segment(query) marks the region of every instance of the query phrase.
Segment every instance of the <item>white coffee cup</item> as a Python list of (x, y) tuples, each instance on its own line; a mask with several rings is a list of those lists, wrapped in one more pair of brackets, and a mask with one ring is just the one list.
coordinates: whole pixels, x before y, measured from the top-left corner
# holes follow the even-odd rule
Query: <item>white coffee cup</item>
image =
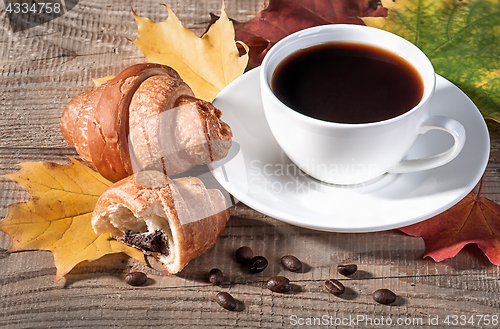
[[(405, 173), (426, 170), (444, 165), (455, 158), (461, 151), (465, 143), (465, 130), (462, 124), (452, 118), (429, 115), (430, 104), (435, 88), (435, 74), (432, 64), (421, 50), (406, 40), (396, 35), (379, 29), (356, 25), (335, 24), (309, 28), (295, 33), (283, 39), (273, 46), (264, 58), (260, 72), (261, 94), (265, 115), (271, 130), (278, 143), (287, 156), (300, 168), (309, 175), (324, 182), (336, 184), (355, 184), (367, 182), (387, 173)], [(360, 43), (385, 49), (402, 57), (414, 67), (422, 78), (424, 87), (422, 98), (414, 108), (396, 117), (382, 121), (370, 123), (350, 124), (329, 122), (316, 119), (297, 112), (282, 103), (273, 93), (270, 86), (272, 76), (275, 69), (287, 56), (299, 50), (320, 44), (333, 42), (347, 42)], [(447, 131), (455, 141), (451, 148), (437, 155), (419, 159), (404, 159), (419, 135), (433, 129)]]

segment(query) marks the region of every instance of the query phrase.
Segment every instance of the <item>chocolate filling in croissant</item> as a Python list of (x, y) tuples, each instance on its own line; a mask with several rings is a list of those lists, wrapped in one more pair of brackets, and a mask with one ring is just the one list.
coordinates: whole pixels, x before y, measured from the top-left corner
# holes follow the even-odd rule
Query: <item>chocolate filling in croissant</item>
[(169, 252), (169, 245), (168, 236), (159, 230), (149, 234), (133, 233), (135, 232), (127, 231), (122, 239), (122, 242), (130, 246), (138, 248), (144, 251), (154, 252), (158, 252), (164, 255), (164, 256), (168, 256)]

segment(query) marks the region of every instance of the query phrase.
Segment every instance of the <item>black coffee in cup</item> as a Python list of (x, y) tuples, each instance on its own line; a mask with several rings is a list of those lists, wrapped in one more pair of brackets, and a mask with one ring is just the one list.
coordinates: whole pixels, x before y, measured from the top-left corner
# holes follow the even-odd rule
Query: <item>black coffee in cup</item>
[(271, 79), (271, 89), (278, 99), (286, 105), (296, 111), (310, 117), (330, 122), (356, 124), (381, 121), (396, 117), (414, 108), (421, 100), (424, 88), (422, 79), (414, 67), (401, 57), (384, 49), (364, 44), (336, 42), (318, 45), (297, 51), (284, 59), (276, 68)]

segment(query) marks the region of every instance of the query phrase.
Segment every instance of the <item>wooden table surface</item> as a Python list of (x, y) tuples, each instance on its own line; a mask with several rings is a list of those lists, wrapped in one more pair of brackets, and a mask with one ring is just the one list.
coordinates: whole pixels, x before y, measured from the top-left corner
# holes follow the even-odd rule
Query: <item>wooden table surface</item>
[[(0, 231), (0, 328), (169, 327), (175, 328), (201, 326), (209, 328), (230, 327), (305, 327), (309, 320), (318, 327), (385, 327), (388, 318), (395, 325), (401, 320), (408, 328), (441, 327), (479, 328), (493, 327), (500, 314), (499, 268), (491, 264), (476, 246), (468, 246), (455, 257), (438, 263), (423, 257), (426, 245), (422, 239), (408, 236), (397, 230), (357, 234), (321, 232), (295, 227), (276, 220), (239, 203), (231, 208), (231, 219), (212, 251), (191, 262), (178, 276), (169, 275), (155, 267), (148, 267), (121, 255), (107, 256), (99, 260), (78, 265), (62, 280), (54, 283), (55, 271), (52, 254), (44, 251), (9, 253), (10, 238)], [(63, 16), (46, 24), (17, 33), (11, 31), (2, 2), (0, 7), (0, 175), (20, 169), (16, 164), (25, 161), (51, 161), (63, 164), (69, 163), (67, 156), (80, 157), (63, 139), (59, 129), (59, 118), (67, 102), (79, 92), (92, 87), (91, 78), (115, 74), (129, 65), (146, 61), (141, 52), (129, 40), (136, 39), (137, 31), (131, 7), (140, 15), (159, 21), (166, 19), (166, 9), (158, 4), (166, 2), (189, 29), (201, 36), (206, 27), (210, 12), (220, 13), (221, 0), (193, 0), (181, 1), (159, 0), (104, 0), (81, 0), (75, 8)], [(486, 170), (483, 196), (500, 203), (500, 124), (488, 122), (492, 144), (489, 164)], [(234, 261), (234, 251), (244, 244), (268, 258), (270, 265), (264, 272), (251, 275)], [(250, 19), (267, 4), (262, 0), (226, 0), (226, 10), (230, 17), (242, 21)], [(0, 218), (6, 217), (8, 204), (29, 200), (29, 195), (10, 180), (0, 179)], [(285, 294), (273, 293), (263, 286), (268, 277), (286, 275), (292, 282), (292, 292)], [(278, 261), (283, 254), (294, 254), (305, 262), (307, 268), (300, 273), (287, 272)], [(230, 312), (221, 308), (214, 300), (219, 291), (229, 292), (240, 302), (238, 311)], [(370, 295), (379, 288), (392, 289), (399, 297), (392, 306), (375, 303)], [(134, 269), (147, 273), (150, 279), (145, 287), (132, 287), (125, 284), (124, 275)], [(339, 279), (348, 289), (341, 298), (327, 293), (323, 282), (330, 278)], [(225, 282), (221, 287), (207, 282), (207, 273), (214, 266), (224, 271)], [(359, 269), (355, 275), (346, 278), (337, 273), (336, 264), (355, 263)], [(493, 322), (478, 324), (479, 316), (488, 316)], [(475, 323), (464, 322), (472, 317)], [(438, 320), (440, 326), (431, 326)], [(442, 322), (448, 317), (450, 324)]]

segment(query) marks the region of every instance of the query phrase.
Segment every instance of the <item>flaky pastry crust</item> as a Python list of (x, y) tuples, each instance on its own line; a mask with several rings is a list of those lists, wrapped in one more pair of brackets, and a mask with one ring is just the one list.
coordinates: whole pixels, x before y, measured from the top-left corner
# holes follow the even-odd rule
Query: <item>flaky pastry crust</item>
[(92, 214), (92, 225), (96, 233), (110, 232), (116, 240), (125, 242), (132, 241), (126, 237), (141, 235), (145, 238), (152, 235), (162, 234), (168, 246), (168, 252), (157, 250), (143, 250), (150, 253), (162, 263), (170, 273), (178, 273), (193, 259), (203, 254), (212, 248), (218, 236), (222, 233), (229, 218), (229, 214), (224, 196), (219, 190), (206, 189), (203, 183), (198, 178), (190, 177), (171, 180), (160, 172), (154, 171), (144, 171), (126, 178), (113, 185), (104, 192), (99, 199)]

